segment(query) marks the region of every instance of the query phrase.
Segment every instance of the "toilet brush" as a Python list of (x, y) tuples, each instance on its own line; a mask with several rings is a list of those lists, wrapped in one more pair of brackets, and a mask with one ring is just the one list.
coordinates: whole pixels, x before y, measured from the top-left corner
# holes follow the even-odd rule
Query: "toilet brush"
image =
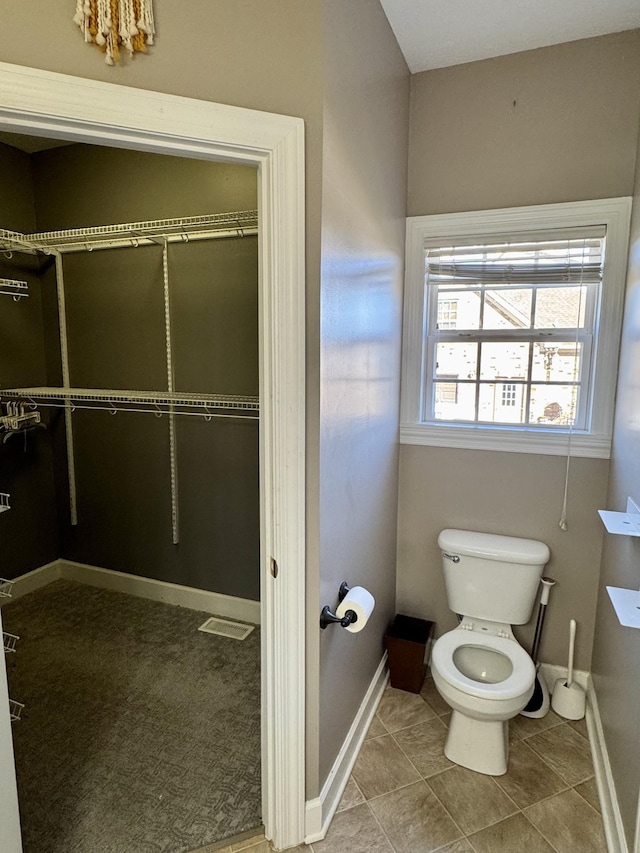
[(547, 714), (550, 704), (549, 691), (545, 680), (540, 671), (540, 664), (538, 660), (538, 655), (543, 626), (551, 588), (555, 583), (554, 579), (546, 577), (541, 578), (542, 589), (539, 606), (531, 654), (532, 659), (536, 667), (536, 675), (534, 685), (534, 691), (527, 705), (520, 713), (524, 716), (531, 718), (542, 718)]
[(576, 621), (571, 618), (570, 623), (568, 671), (566, 679), (561, 678), (556, 680), (553, 690), (551, 704), (553, 710), (565, 719), (574, 720), (582, 719), (585, 715), (586, 701), (584, 689), (573, 680), (573, 665), (576, 629)]

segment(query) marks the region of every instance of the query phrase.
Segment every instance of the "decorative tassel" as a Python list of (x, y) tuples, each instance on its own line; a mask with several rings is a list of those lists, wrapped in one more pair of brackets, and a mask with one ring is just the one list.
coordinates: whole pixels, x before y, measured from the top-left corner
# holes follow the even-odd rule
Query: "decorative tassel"
[(72, 21), (79, 27), (82, 28), (84, 19), (83, 0), (76, 0), (76, 11)]
[(81, 30), (86, 42), (98, 45), (105, 54), (105, 60), (108, 65), (115, 65), (120, 60), (120, 48), (123, 47), (132, 57), (135, 52), (146, 52), (148, 47), (154, 43), (155, 27), (152, 0), (76, 0), (73, 21)]

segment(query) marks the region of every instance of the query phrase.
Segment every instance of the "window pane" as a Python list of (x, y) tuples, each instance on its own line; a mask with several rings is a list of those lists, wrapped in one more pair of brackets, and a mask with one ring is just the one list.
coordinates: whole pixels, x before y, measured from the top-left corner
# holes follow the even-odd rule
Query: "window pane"
[(472, 383), (442, 382), (434, 382), (434, 416), (435, 420), (456, 421), (475, 421), (475, 400), (476, 386)]
[(477, 354), (478, 344), (471, 342), (444, 342), (438, 344), (436, 350), (436, 359), (435, 378), (475, 379), (477, 374)]
[(583, 328), (585, 324), (586, 301), (587, 287), (574, 287), (542, 288), (538, 289), (536, 297), (535, 328)]
[(438, 296), (438, 305), (437, 324), (439, 330), (454, 329), (479, 329), (480, 307), (480, 294), (476, 291), (443, 291), (439, 289)]
[(528, 288), (504, 288), (493, 290), (488, 288), (485, 292), (484, 312), (482, 328), (487, 329), (518, 328), (530, 328), (531, 323), (532, 289)]
[(540, 384), (531, 386), (531, 401), (529, 422), (533, 424), (539, 424), (547, 426), (567, 426), (575, 423), (579, 390), (579, 386), (563, 385), (549, 385)]
[(526, 379), (528, 370), (530, 342), (487, 342), (482, 344), (481, 351), (481, 366), (480, 379)]
[(540, 382), (579, 382), (583, 345), (579, 342), (553, 342), (553, 344), (541, 343), (534, 343), (532, 370), (532, 380)]
[(484, 383), (480, 384), (479, 401), (479, 412), (478, 419), (483, 422), (493, 423), (524, 424), (524, 409), (526, 402), (526, 386), (518, 383), (508, 383), (497, 382), (495, 383)]

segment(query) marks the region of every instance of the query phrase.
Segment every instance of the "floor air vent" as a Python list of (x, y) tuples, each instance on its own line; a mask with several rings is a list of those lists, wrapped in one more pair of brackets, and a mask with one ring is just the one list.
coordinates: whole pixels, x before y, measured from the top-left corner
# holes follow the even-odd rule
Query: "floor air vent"
[(238, 640), (245, 640), (254, 629), (253, 625), (244, 624), (216, 617), (211, 617), (204, 622), (198, 629), (200, 631)]

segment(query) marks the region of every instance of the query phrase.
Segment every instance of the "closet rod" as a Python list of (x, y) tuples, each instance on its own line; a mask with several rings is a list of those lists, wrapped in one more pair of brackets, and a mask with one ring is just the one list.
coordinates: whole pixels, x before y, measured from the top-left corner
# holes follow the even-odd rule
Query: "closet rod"
[[(213, 418), (248, 420), (259, 420), (259, 414), (245, 413), (232, 414), (216, 412), (201, 408), (197, 411), (190, 411), (183, 409), (179, 409), (172, 412), (170, 408), (144, 408), (134, 403), (129, 406), (108, 405), (110, 406), (73, 402), (70, 406), (71, 412), (76, 410), (103, 411), (113, 414), (128, 412), (147, 414), (152, 414), (158, 417), (173, 414), (181, 417), (186, 416), (200, 417), (209, 420)], [(38, 401), (37, 406), (49, 408), (64, 408), (66, 404), (61, 402)], [(32, 405), (36, 405), (34, 400)]]

